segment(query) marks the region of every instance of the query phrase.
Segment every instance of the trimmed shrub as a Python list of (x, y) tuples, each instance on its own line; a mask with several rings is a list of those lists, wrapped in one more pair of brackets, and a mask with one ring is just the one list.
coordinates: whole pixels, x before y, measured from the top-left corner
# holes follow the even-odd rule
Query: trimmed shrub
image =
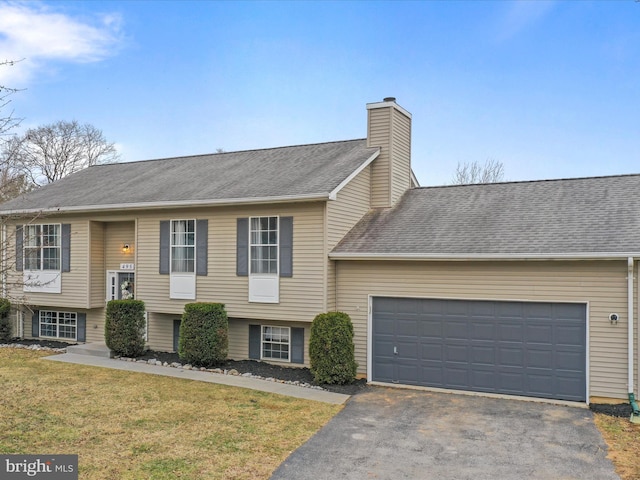
[(355, 360), (353, 337), (353, 325), (349, 316), (342, 312), (328, 312), (316, 316), (311, 326), (309, 349), (310, 361), (310, 369), (316, 382), (328, 384), (342, 384), (354, 382), (358, 365)]
[(105, 342), (109, 349), (113, 351), (116, 355), (128, 357), (136, 357), (142, 355), (145, 350), (145, 342), (144, 338), (145, 328), (145, 306), (143, 301), (135, 300), (111, 300), (107, 304), (105, 323)]
[(211, 367), (226, 360), (228, 352), (228, 319), (224, 304), (197, 302), (186, 304), (180, 327), (178, 355), (182, 361), (200, 367)]
[(0, 300), (0, 342), (9, 342), (12, 338), (12, 331), (10, 317), (11, 304), (9, 300), (2, 298)]

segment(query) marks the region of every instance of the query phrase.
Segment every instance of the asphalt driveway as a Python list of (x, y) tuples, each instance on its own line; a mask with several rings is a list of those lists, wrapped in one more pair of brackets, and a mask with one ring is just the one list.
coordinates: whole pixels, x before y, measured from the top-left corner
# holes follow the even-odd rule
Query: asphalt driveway
[(593, 422), (592, 413), (586, 409), (522, 401), (376, 387), (351, 399), (342, 411), (311, 439), (290, 455), (272, 476), (272, 480), (367, 479), (434, 479), (438, 480), (525, 479), (619, 479), (607, 457), (607, 447)]

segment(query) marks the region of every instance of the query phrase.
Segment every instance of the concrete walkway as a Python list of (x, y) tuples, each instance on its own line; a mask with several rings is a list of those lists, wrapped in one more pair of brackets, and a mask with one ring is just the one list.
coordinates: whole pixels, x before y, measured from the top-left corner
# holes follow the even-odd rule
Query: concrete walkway
[(275, 382), (239, 376), (219, 374), (204, 371), (159, 366), (83, 354), (66, 353), (59, 355), (54, 355), (42, 358), (49, 360), (77, 364), (165, 376), (212, 383), (261, 391), (332, 404), (343, 404), (351, 397), (347, 395), (331, 392)]

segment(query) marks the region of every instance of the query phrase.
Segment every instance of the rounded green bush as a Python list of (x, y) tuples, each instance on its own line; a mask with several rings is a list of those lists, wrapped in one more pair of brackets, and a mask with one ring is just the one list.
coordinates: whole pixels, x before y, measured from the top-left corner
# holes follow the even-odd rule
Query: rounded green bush
[(316, 316), (311, 326), (309, 349), (310, 361), (310, 369), (316, 382), (328, 384), (342, 384), (354, 382), (358, 365), (355, 360), (353, 337), (353, 325), (349, 316), (342, 312), (328, 312)]
[(10, 301), (4, 298), (0, 298), (0, 342), (9, 342), (12, 338), (12, 328), (10, 318), (11, 305)]
[(197, 302), (184, 305), (185, 309), (181, 320), (178, 353), (181, 360), (190, 364), (201, 367), (211, 367), (226, 360), (228, 353), (228, 319), (224, 304)]
[(105, 323), (105, 341), (108, 348), (113, 351), (116, 355), (128, 357), (136, 357), (142, 355), (145, 350), (145, 342), (144, 338), (145, 328), (145, 307), (144, 302), (137, 300), (111, 300), (107, 304)]

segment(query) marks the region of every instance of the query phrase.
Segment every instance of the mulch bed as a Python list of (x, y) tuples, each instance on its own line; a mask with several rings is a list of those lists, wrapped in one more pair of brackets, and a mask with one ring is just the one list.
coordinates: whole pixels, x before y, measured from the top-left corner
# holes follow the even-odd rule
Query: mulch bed
[[(314, 381), (313, 376), (308, 368), (301, 368), (281, 366), (259, 361), (247, 360), (238, 361), (228, 360), (217, 367), (228, 370), (235, 369), (241, 374), (248, 373), (266, 378), (273, 378), (285, 381), (297, 381), (319, 386), (328, 391), (349, 395), (353, 395), (365, 391), (368, 387), (365, 379), (358, 379), (351, 384), (341, 385), (318, 384)], [(183, 363), (177, 353), (149, 351), (139, 358), (145, 360), (154, 359), (171, 364), (172, 362)], [(66, 348), (71, 343), (47, 340), (25, 339), (13, 339), (10, 343), (17, 343), (25, 345), (38, 345), (51, 348)]]
[(590, 410), (596, 413), (599, 413), (614, 417), (624, 417), (629, 418), (632, 412), (631, 405), (627, 403), (615, 404), (597, 404), (591, 403), (589, 406)]
[[(240, 374), (249, 373), (266, 378), (274, 378), (285, 381), (297, 381), (319, 386), (328, 391), (350, 395), (354, 395), (365, 391), (368, 387), (365, 379), (357, 379), (353, 383), (344, 385), (319, 384), (313, 380), (313, 376), (308, 368), (304, 367), (290, 367), (272, 364), (260, 361), (250, 360), (228, 360), (216, 367), (229, 370), (236, 369)], [(138, 358), (145, 360), (154, 359), (171, 364), (172, 362), (183, 363), (180, 359), (177, 353), (147, 351), (144, 355)]]

